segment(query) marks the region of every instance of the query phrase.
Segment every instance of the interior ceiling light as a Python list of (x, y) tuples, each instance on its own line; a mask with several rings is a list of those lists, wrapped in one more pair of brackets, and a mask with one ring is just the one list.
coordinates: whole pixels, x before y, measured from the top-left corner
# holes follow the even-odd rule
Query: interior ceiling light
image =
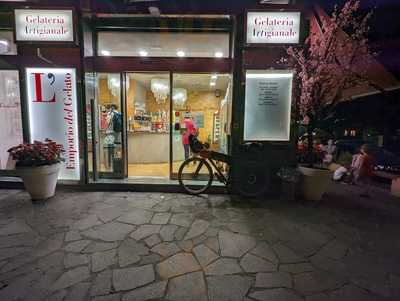
[(170, 90), (169, 81), (168, 79), (158, 78), (155, 78), (151, 79), (151, 90), (156, 100), (157, 104), (161, 104), (165, 103), (169, 95)]
[(143, 56), (148, 56), (148, 52), (144, 50), (140, 50), (139, 53), (140, 56), (145, 57)]
[(216, 80), (218, 77), (218, 75), (217, 74), (213, 74), (211, 77), (212, 80)]
[(174, 88), (173, 91), (173, 101), (175, 105), (178, 105), (183, 106), (187, 99), (187, 90), (183, 88)]
[(214, 54), (216, 58), (222, 58), (223, 56), (223, 52), (217, 51), (218, 52), (214, 52), (216, 53)]
[(216, 82), (210, 82), (210, 86), (216, 86)]
[(180, 50), (178, 51), (177, 52), (177, 56), (180, 57), (184, 57), (185, 56), (185, 52)]
[(101, 55), (106, 56), (110, 56), (111, 55), (110, 51), (106, 50), (101, 50)]

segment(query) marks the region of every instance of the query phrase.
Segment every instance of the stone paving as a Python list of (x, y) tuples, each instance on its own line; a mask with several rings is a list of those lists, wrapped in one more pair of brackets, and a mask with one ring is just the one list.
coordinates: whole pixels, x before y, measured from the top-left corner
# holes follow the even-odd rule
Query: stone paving
[(230, 200), (229, 196), (221, 195), (194, 197), (181, 194), (88, 192), (59, 191), (56, 197), (46, 202), (32, 204), (26, 192), (0, 190), (0, 300), (90, 301), (130, 301), (153, 300), (188, 301), (301, 301), (341, 301), (400, 300), (400, 222), (396, 211), (358, 207), (334, 206), (332, 197), (321, 204), (277, 200), (251, 201)]

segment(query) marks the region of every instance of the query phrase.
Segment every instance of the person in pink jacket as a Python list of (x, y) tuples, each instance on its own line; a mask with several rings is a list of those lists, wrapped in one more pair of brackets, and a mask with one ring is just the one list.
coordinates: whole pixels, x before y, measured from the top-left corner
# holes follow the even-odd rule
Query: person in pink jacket
[(188, 159), (190, 155), (189, 136), (192, 135), (196, 135), (197, 131), (197, 130), (194, 124), (193, 119), (189, 113), (186, 113), (185, 116), (183, 123), (185, 130), (182, 136), (182, 144), (183, 142), (185, 160), (187, 160)]

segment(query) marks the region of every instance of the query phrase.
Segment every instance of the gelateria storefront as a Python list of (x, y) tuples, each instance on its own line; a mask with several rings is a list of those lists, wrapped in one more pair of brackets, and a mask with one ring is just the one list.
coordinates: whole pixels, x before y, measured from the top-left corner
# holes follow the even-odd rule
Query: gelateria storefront
[[(207, 24), (201, 18), (185, 17), (150, 18), (112, 16), (99, 18), (92, 20), (90, 30), (96, 37), (97, 45), (93, 50), (95, 57), (91, 60), (93, 72), (85, 70), (88, 167), (90, 181), (96, 182), (153, 183), (176, 183), (177, 175), (181, 163), (191, 155), (187, 139), (188, 123), (193, 127), (200, 140), (209, 143), (211, 149), (219, 152), (228, 153), (228, 143), (230, 132), (233, 81), (232, 76), (231, 40), (232, 20), (228, 17), (217, 17), (209, 18)], [(123, 30), (117, 28), (119, 24), (124, 24)]]
[[(283, 45), (300, 43), (301, 37), (301, 13), (297, 11), (260, 10), (220, 15), (173, 15), (111, 14), (101, 13), (85, 14), (78, 18), (78, 9), (16, 8), (10, 12), (15, 18), (8, 18), (0, 32), (0, 170), (1, 181), (15, 174), (6, 149), (24, 141), (42, 140), (49, 138), (63, 144), (66, 151), (60, 179), (61, 183), (98, 184), (128, 184), (160, 184), (175, 185), (179, 167), (184, 160), (192, 155), (185, 137), (189, 127), (193, 128), (201, 141), (209, 143), (211, 150), (232, 155), (232, 169), (240, 178), (240, 168), (234, 168), (256, 159), (263, 169), (268, 164), (280, 164), (290, 148), (290, 134), (292, 87), (292, 72), (276, 65)], [(240, 146), (247, 142), (261, 142), (263, 148), (256, 154), (246, 154)]]

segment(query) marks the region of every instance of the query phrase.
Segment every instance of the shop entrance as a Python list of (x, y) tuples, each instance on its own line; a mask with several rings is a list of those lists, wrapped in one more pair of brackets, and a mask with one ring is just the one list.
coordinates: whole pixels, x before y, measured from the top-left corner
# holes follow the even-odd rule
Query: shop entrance
[(100, 73), (95, 75), (95, 94), (89, 109), (92, 113), (87, 115), (90, 125), (88, 129), (88, 139), (93, 136), (92, 151), (89, 155), (89, 171), (93, 173), (93, 179), (119, 179), (130, 182), (153, 183), (154, 179), (161, 179), (165, 180), (176, 179), (179, 168), (183, 161), (192, 155), (189, 149), (188, 140), (189, 134), (196, 134), (201, 141), (207, 142), (213, 150), (228, 154), (228, 140), (230, 125), (231, 99), (231, 75), (219, 73), (182, 73), (160, 72), (125, 72), (123, 73)]
[(127, 176), (132, 179), (139, 178), (169, 178), (170, 172), (170, 73), (148, 72), (150, 73), (126, 73), (126, 103), (127, 137), (127, 162), (128, 169)]

